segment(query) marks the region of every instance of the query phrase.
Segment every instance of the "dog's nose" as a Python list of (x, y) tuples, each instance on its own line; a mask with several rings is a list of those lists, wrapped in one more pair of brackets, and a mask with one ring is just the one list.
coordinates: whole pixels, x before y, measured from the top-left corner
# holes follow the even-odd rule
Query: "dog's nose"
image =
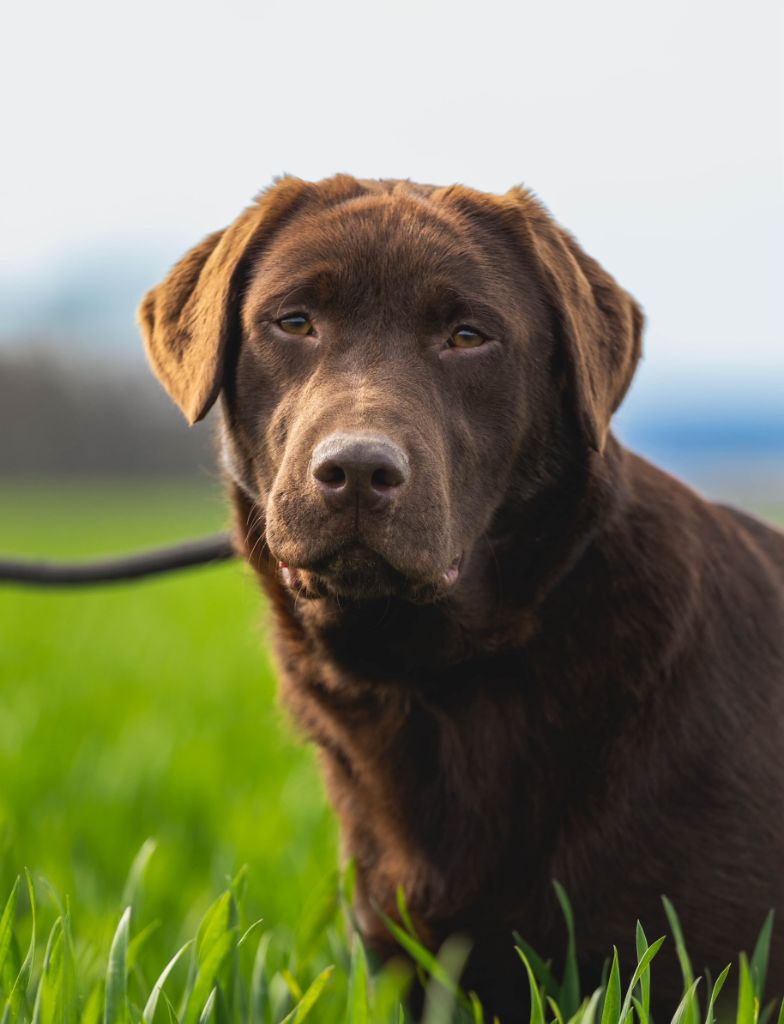
[(311, 463), (311, 473), (325, 499), (332, 507), (339, 508), (357, 501), (366, 508), (379, 508), (390, 503), (399, 493), (409, 477), (409, 461), (404, 451), (388, 438), (368, 435), (334, 434), (318, 444), (313, 453)]

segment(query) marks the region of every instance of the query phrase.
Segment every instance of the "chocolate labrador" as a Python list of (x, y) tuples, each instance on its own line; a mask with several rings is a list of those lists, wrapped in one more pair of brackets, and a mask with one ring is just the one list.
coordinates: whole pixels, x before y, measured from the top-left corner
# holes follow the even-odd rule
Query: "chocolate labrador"
[[(498, 197), (469, 189), (336, 177), (317, 183), (281, 178), (229, 226), (192, 249), (142, 302), (140, 317), (148, 354), (158, 377), (192, 424), (221, 397), (224, 451), (240, 541), (273, 606), (283, 699), (306, 734), (318, 745), (346, 856), (357, 859), (357, 919), (367, 941), (384, 956), (394, 948), (379, 911), (395, 916), (395, 890), (401, 885), (418, 931), (433, 948), (453, 932), (468, 933), (474, 944), (466, 981), (507, 1022), (523, 1013), (526, 978), (513, 950), (513, 928), (556, 963), (565, 939), (551, 880), (560, 880), (573, 902), (584, 981), (593, 985), (614, 942), (627, 966), (634, 963), (634, 923), (639, 916), (651, 936), (665, 931), (660, 894), (675, 902), (695, 965), (717, 971), (753, 942), (768, 909), (784, 910), (784, 536), (749, 516), (709, 502), (620, 445), (609, 430), (640, 357), (643, 317), (635, 301), (521, 188)], [(673, 951), (656, 960), (654, 991), (674, 1005), (682, 987)], [(784, 991), (784, 941), (775, 929), (768, 990)]]

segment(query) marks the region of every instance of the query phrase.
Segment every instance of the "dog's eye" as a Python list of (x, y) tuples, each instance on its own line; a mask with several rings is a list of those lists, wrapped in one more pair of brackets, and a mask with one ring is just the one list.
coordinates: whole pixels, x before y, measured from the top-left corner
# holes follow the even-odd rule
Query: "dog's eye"
[(464, 325), (460, 325), (454, 330), (448, 339), (447, 346), (457, 348), (474, 348), (483, 344), (487, 340), (479, 331)]
[(302, 314), (292, 314), (276, 321), (276, 324), (286, 333), (298, 336), (307, 336), (313, 334), (313, 323), (308, 317)]

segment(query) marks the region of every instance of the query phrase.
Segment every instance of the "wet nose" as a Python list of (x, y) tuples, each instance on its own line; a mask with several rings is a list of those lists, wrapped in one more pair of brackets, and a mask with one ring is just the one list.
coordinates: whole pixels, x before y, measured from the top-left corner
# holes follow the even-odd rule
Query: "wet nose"
[(409, 477), (409, 463), (405, 452), (388, 438), (378, 436), (343, 434), (334, 434), (318, 444), (312, 455), (311, 472), (318, 488), (329, 505), (336, 509), (358, 502), (366, 508), (380, 508), (394, 501)]

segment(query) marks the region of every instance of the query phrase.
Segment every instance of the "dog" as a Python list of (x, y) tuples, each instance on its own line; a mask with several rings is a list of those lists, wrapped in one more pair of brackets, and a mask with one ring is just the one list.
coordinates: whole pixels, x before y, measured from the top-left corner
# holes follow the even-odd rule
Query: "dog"
[[(609, 427), (640, 359), (643, 315), (635, 302), (522, 187), (497, 197), (469, 189), (337, 176), (315, 184), (284, 176), (231, 224), (192, 249), (142, 301), (139, 318), (152, 368), (191, 424), (220, 398), (223, 449), (240, 543), (272, 606), (283, 701), (319, 751), (328, 791), (340, 820), (343, 854), (357, 863), (356, 916), (364, 940), (383, 957), (397, 950), (382, 915), (397, 919), (396, 892), (401, 887), (419, 936), (433, 949), (455, 932), (473, 942), (465, 982), (504, 1022), (523, 1019), (528, 984), (514, 949), (514, 929), (557, 967), (566, 939), (551, 880), (560, 880), (573, 904), (583, 982), (595, 985), (614, 943), (627, 970), (635, 965), (634, 928), (638, 917), (651, 937), (668, 931), (660, 896), (674, 901), (694, 964), (716, 972), (753, 943), (768, 910), (784, 911), (784, 535), (747, 515), (705, 500), (619, 444)], [(654, 964), (654, 995), (672, 1008), (682, 991), (672, 942)], [(784, 941), (774, 929), (768, 990), (784, 994)]]

